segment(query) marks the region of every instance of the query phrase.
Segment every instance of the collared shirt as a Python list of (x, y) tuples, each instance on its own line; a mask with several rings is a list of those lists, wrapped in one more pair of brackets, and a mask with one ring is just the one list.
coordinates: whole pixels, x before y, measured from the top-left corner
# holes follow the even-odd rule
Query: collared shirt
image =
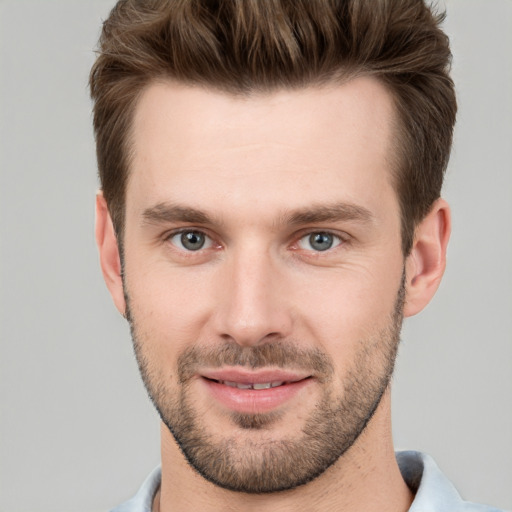
[[(403, 451), (396, 454), (398, 464), (403, 477), (406, 483), (415, 494), (414, 500), (408, 512), (503, 512), (495, 508), (483, 505), (463, 501), (453, 485), (441, 472), (432, 458), (425, 454), (414, 451)], [(148, 476), (135, 496), (130, 500), (112, 510), (111, 512), (151, 512), (153, 498), (160, 485), (161, 477), (161, 470), (159, 466)]]

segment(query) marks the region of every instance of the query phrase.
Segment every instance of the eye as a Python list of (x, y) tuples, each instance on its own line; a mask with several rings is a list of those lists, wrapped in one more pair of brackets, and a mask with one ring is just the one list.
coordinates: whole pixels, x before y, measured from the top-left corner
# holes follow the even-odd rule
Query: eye
[(187, 230), (185, 231), (181, 231), (168, 238), (170, 242), (181, 250), (190, 251), (197, 251), (203, 249), (210, 248), (213, 244), (212, 240), (203, 232), (194, 230)]
[(341, 244), (342, 240), (340, 237), (328, 232), (315, 232), (307, 235), (303, 237), (299, 240), (298, 244), (301, 249), (310, 250), (321, 252), (326, 251), (335, 247)]

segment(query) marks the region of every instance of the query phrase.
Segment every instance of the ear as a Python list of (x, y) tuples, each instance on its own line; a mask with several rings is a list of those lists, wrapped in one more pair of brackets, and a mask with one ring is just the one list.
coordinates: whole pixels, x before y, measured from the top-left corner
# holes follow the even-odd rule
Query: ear
[(406, 260), (406, 299), (404, 307), (404, 316), (408, 317), (417, 314), (429, 303), (437, 290), (443, 276), (446, 264), (446, 252), (451, 230), (451, 219), (449, 206), (445, 200), (439, 198), (433, 205), (429, 213), (416, 228), (412, 250)]
[(100, 264), (105, 282), (109, 290), (115, 305), (121, 314), (125, 317), (125, 312), (126, 306), (124, 297), (123, 286), (121, 275), (121, 263), (119, 249), (113, 225), (108, 209), (106, 201), (101, 191), (96, 194), (96, 218), (95, 233), (100, 259)]

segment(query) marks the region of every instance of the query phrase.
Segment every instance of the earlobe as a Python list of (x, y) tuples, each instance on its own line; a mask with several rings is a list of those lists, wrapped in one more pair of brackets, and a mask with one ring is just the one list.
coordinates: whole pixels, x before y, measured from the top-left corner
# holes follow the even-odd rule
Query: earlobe
[(416, 228), (414, 241), (412, 249), (406, 261), (406, 301), (404, 307), (404, 316), (408, 317), (417, 314), (429, 303), (437, 290), (443, 276), (446, 264), (446, 252), (451, 230), (451, 219), (449, 206), (445, 200), (439, 198), (433, 205), (429, 213)]
[(106, 201), (101, 191), (96, 195), (96, 219), (95, 230), (96, 242), (98, 247), (101, 267), (105, 282), (109, 290), (115, 305), (121, 314), (124, 316), (126, 307), (124, 296), (123, 285), (121, 274), (121, 261), (117, 239)]

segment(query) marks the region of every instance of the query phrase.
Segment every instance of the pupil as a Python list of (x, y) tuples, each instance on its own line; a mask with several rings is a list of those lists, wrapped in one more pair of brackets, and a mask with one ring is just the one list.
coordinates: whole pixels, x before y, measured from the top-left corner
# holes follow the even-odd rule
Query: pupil
[(315, 233), (310, 236), (310, 243), (313, 248), (318, 251), (323, 251), (327, 250), (332, 247), (333, 242), (333, 238), (330, 234), (326, 233)]
[(204, 235), (198, 232), (186, 232), (181, 235), (181, 241), (183, 246), (188, 249), (193, 251), (198, 250), (202, 248), (205, 242)]

